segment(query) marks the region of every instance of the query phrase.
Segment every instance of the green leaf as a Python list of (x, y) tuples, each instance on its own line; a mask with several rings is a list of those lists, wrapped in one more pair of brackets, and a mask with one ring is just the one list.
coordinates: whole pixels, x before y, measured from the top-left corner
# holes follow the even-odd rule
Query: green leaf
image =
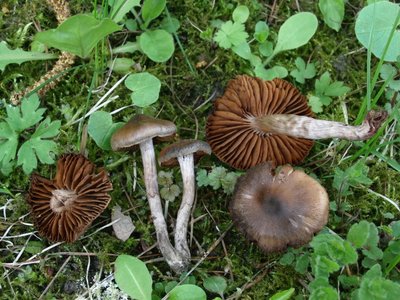
[(308, 100), (308, 103), (311, 108), (311, 110), (315, 113), (320, 113), (324, 110), (322, 108), (323, 104), (320, 97), (312, 95), (311, 95)]
[(140, 0), (109, 0), (108, 2), (111, 6), (110, 17), (113, 21), (117, 23), (121, 21), (126, 14), (134, 7), (136, 6), (140, 6)]
[(126, 78), (125, 83), (127, 88), (133, 91), (132, 96), (131, 94), (132, 103), (140, 107), (146, 107), (152, 104), (158, 100), (161, 84), (160, 80), (156, 77), (149, 73), (144, 72), (142, 73), (132, 74)]
[(319, 8), (323, 16), (325, 24), (329, 25), (328, 26), (336, 31), (340, 31), (339, 30), (344, 17), (345, 5), (344, 0), (319, 0)]
[(151, 300), (152, 288), (152, 279), (150, 274), (146, 266), (142, 261), (135, 257), (128, 255), (119, 255), (115, 262), (115, 279), (117, 284), (120, 289), (126, 293), (131, 297), (135, 299), (142, 300)]
[(261, 64), (259, 64), (254, 68), (254, 72), (256, 76), (261, 78), (265, 80), (272, 80), (275, 78), (282, 78), (287, 77), (288, 73), (287, 69), (281, 66), (275, 66), (271, 68), (267, 69)]
[(320, 299), (329, 300), (336, 300), (338, 299), (338, 295), (336, 290), (330, 286), (328, 287), (320, 287), (313, 290), (310, 295), (309, 300), (322, 300)]
[(145, 27), (147, 28), (148, 24), (149, 26), (150, 21), (156, 18), (161, 14), (164, 9), (166, 5), (166, 0), (146, 0), (143, 2), (142, 11), (142, 16), (145, 22)]
[[(370, 49), (373, 54), (378, 58), (382, 58), (385, 47), (389, 39), (392, 28), (399, 25), (399, 23), (395, 24), (396, 19), (400, 11), (399, 5), (388, 1), (382, 1), (366, 6), (360, 11), (356, 20), (355, 29), (356, 36), (359, 41), (365, 48)], [(385, 61), (395, 61), (400, 54), (400, 31), (396, 29), (384, 58)]]
[(310, 262), (310, 258), (308, 254), (304, 254), (297, 258), (296, 264), (295, 267), (296, 272), (300, 273), (301, 274), (305, 274), (309, 266)]
[(336, 166), (335, 173), (333, 183), (333, 187), (344, 195), (349, 195), (349, 187), (357, 187), (361, 185), (367, 186), (371, 185), (373, 181), (367, 177), (369, 169), (363, 160), (359, 160), (358, 162), (344, 171), (337, 167)]
[(272, 42), (267, 41), (259, 45), (259, 51), (262, 56), (267, 57), (271, 56), (273, 52), (273, 46)]
[(352, 225), (347, 235), (347, 240), (352, 243), (355, 247), (360, 248), (365, 245), (368, 239), (369, 233), (370, 225), (368, 221), (363, 220), (360, 222)]
[(12, 63), (20, 64), (29, 61), (41, 60), (54, 59), (58, 57), (56, 54), (36, 52), (29, 52), (19, 49), (12, 50), (7, 47), (7, 43), (4, 41), (0, 41), (0, 71), (4, 71), (5, 67), (9, 64), (14, 64)]
[(234, 190), (238, 178), (242, 174), (233, 172), (228, 172), (225, 177), (221, 179), (221, 184), (223, 189), (226, 194), (232, 194)]
[(18, 145), (18, 134), (10, 127), (8, 123), (4, 122), (0, 122), (0, 171), (5, 175), (11, 172), (12, 168), (11, 162), (15, 159), (16, 154)]
[(294, 288), (291, 288), (289, 289), (275, 293), (269, 300), (286, 300), (290, 299), (293, 294), (294, 294), (295, 290)]
[(113, 123), (110, 113), (102, 111), (97, 111), (90, 115), (88, 123), (88, 132), (89, 134), (100, 148), (104, 150), (111, 150), (110, 140), (112, 135), (116, 130), (125, 124), (121, 122)]
[(239, 56), (245, 59), (250, 59), (252, 54), (251, 51), (249, 44), (246, 42), (243, 43), (232, 47), (232, 51), (236, 53)]
[(13, 130), (19, 133), (26, 129), (31, 127), (37, 123), (43, 118), (43, 114), (46, 110), (43, 108), (38, 109), (40, 102), (39, 98), (38, 98), (37, 94), (34, 94), (29, 97), (22, 100), (20, 108), (19, 106), (6, 105), (7, 116), (6, 121)]
[(227, 171), (224, 167), (214, 167), (208, 176), (209, 181), (209, 185), (213, 187), (214, 190), (216, 190), (220, 188), (222, 186), (221, 181), (226, 175)]
[(253, 36), (260, 44), (265, 43), (266, 39), (267, 40), (269, 33), (269, 28), (266, 22), (262, 21), (258, 21), (260, 22), (257, 22), (255, 28), (255, 32)]
[(180, 28), (180, 24), (179, 20), (173, 17), (170, 17), (166, 16), (161, 22), (160, 27), (162, 29), (172, 34), (172, 33), (176, 33), (179, 28)]
[(229, 49), (233, 46), (236, 46), (246, 42), (248, 35), (243, 24), (238, 22), (226, 21), (221, 27), (216, 34), (214, 38), (215, 42), (217, 42), (219, 46), (225, 49)]
[(140, 48), (138, 43), (134, 42), (126, 42), (126, 43), (120, 46), (113, 49), (112, 50), (113, 54), (126, 53), (133, 53), (139, 50)]
[(249, 16), (249, 10), (247, 6), (243, 5), (240, 5), (236, 7), (232, 14), (232, 18), (234, 22), (243, 23), (245, 23)]
[(145, 54), (152, 60), (156, 62), (164, 62), (168, 60), (172, 55), (175, 49), (172, 35), (166, 31), (162, 29), (159, 29), (151, 31), (150, 30), (146, 31), (140, 36), (139, 41), (140, 47)]
[(315, 15), (309, 12), (302, 12), (294, 15), (287, 19), (280, 28), (278, 34), (277, 42), (276, 46), (274, 50), (274, 54), (282, 51), (294, 49), (304, 45), (310, 40), (316, 31), (318, 25), (318, 21)]
[(290, 73), (291, 76), (295, 78), (297, 82), (305, 84), (305, 79), (309, 79), (313, 78), (316, 74), (315, 67), (313, 63), (308, 63), (306, 64), (304, 60), (302, 58), (298, 57), (297, 56), (295, 63), (297, 69), (292, 70)]
[(222, 296), (223, 295), (225, 290), (227, 287), (227, 283), (225, 278), (220, 276), (212, 276), (206, 278), (203, 283), (204, 288), (210, 292), (218, 294)]
[(206, 294), (201, 288), (195, 285), (189, 284), (184, 284), (186, 285), (181, 285), (176, 287), (171, 291), (168, 299), (171, 300), (205, 300), (207, 299)]
[(112, 69), (112, 71), (118, 74), (124, 75), (130, 72), (131, 71), (134, 64), (134, 62), (133, 60), (129, 58), (125, 58), (121, 57), (122, 58), (115, 58), (115, 59), (111, 61), (111, 60), (107, 62), (107, 67), (111, 69)]
[(57, 144), (53, 141), (46, 139), (53, 137), (58, 134), (61, 123), (59, 120), (51, 122), (48, 116), (44, 121), (40, 123), (36, 130), (29, 140), (23, 143), (18, 152), (17, 157), (18, 155), (17, 165), (20, 166), (21, 165), (25, 174), (30, 174), (37, 166), (37, 157), (41, 163), (49, 164), (53, 164), (54, 160), (51, 154), (57, 153)]
[(205, 169), (201, 169), (197, 171), (196, 180), (197, 184), (199, 187), (203, 186), (207, 186), (209, 185), (209, 181), (208, 177), (207, 172)]
[(106, 18), (98, 21), (93, 15), (78, 14), (69, 18), (55, 29), (53, 29), (37, 33), (35, 39), (49, 46), (56, 48), (60, 50), (69, 52), (81, 57), (87, 57), (96, 45), (100, 41), (108, 35), (116, 31), (120, 30), (120, 26), (110, 19)]

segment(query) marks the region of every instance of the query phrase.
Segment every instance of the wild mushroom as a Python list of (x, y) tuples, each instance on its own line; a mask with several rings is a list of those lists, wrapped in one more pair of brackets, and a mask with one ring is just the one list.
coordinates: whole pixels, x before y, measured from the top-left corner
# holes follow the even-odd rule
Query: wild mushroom
[(248, 170), (238, 181), (236, 185), (234, 195), (229, 208), (234, 222), (242, 232), (259, 245), (261, 249), (267, 252), (281, 251), (290, 246), (296, 247), (308, 243), (312, 238), (314, 233), (318, 232), (327, 223), (329, 210), (329, 200), (325, 189), (314, 179), (307, 175), (303, 171), (295, 170), (289, 165), (282, 166), (278, 172), (274, 175), (270, 163), (263, 163)]
[(78, 154), (65, 154), (58, 160), (57, 167), (57, 171), (54, 179), (50, 180), (33, 173), (31, 177), (31, 182), (27, 200), (31, 208), (31, 213), (36, 227), (41, 235), (54, 242), (65, 241), (71, 243), (75, 241), (83, 234), (93, 221), (107, 206), (111, 199), (109, 193), (112, 189), (112, 185), (106, 172), (101, 169), (97, 172), (94, 164), (82, 155)]
[(176, 132), (176, 127), (172, 122), (164, 120), (157, 119), (143, 115), (136, 115), (127, 123), (116, 131), (111, 138), (111, 146), (114, 151), (121, 151), (133, 149), (137, 145), (139, 145), (141, 153), (143, 165), (144, 181), (151, 214), (155, 228), (159, 248), (166, 261), (173, 271), (179, 273), (183, 271), (187, 265), (186, 258), (182, 256), (180, 252), (176, 251), (169, 240), (167, 226), (163, 214), (157, 179), (157, 171), (155, 153), (153, 143), (153, 138), (166, 138), (174, 136)]
[(350, 126), (337, 122), (319, 120), (312, 118), (313, 114), (308, 106), (306, 98), (291, 84), (281, 79), (275, 79), (271, 81), (264, 81), (258, 78), (242, 75), (229, 82), (223, 96), (214, 102), (214, 111), (209, 117), (207, 123), (207, 140), (216, 156), (227, 164), (239, 169), (247, 169), (260, 163), (270, 161), (280, 166), (287, 163), (296, 164), (302, 161), (313, 145), (312, 139), (335, 138), (341, 138), (351, 140), (362, 140), (371, 137), (378, 129), (387, 116), (386, 112), (369, 111), (362, 125), (358, 126)]
[(204, 154), (211, 154), (211, 149), (207, 142), (196, 140), (183, 140), (166, 147), (159, 153), (159, 162), (161, 166), (173, 167), (179, 164), (182, 176), (183, 184), (183, 192), (182, 201), (177, 216), (174, 239), (176, 249), (181, 252), (190, 260), (190, 252), (187, 240), (187, 231), (190, 214), (194, 201), (195, 195), (195, 180), (194, 165)]

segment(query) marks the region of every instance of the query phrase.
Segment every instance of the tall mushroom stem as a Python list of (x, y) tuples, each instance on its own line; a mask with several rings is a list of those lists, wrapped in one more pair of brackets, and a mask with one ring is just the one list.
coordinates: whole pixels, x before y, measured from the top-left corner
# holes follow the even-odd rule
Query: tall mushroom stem
[(350, 126), (340, 122), (320, 120), (309, 117), (291, 114), (273, 114), (260, 117), (248, 117), (248, 121), (253, 125), (255, 129), (259, 130), (267, 134), (282, 134), (299, 138), (314, 139), (337, 138), (352, 140), (364, 140), (369, 138), (375, 134), (388, 115), (386, 111), (370, 111), (361, 125), (357, 126)]
[(193, 154), (189, 154), (191, 155), (180, 156), (177, 158), (179, 162), (180, 167), (183, 181), (183, 193), (182, 200), (177, 216), (175, 232), (175, 246), (177, 250), (188, 257), (188, 260), (190, 260), (190, 252), (189, 247), (187, 241), (187, 231), (190, 214), (193, 204), (195, 196), (195, 182), (194, 165), (194, 161)]
[(157, 174), (155, 153), (152, 139), (147, 139), (140, 143), (140, 148), (143, 164), (144, 179), (145, 183), (147, 196), (151, 213), (157, 236), (158, 246), (166, 261), (173, 271), (180, 274), (188, 265), (187, 260), (182, 254), (173, 247), (169, 239), (166, 222), (163, 214), (157, 179)]

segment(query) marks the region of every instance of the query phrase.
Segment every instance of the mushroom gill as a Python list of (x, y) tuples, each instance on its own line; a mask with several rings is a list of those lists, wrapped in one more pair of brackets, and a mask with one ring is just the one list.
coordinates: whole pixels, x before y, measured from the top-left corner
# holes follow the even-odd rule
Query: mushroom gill
[(238, 169), (247, 169), (262, 162), (270, 161), (278, 165), (289, 163), (296, 164), (302, 161), (313, 145), (313, 141), (308, 139), (292, 137), (284, 134), (273, 134), (265, 132), (255, 126), (253, 121), (254, 117), (261, 117), (274, 114), (291, 114), (313, 116), (312, 112), (308, 106), (306, 98), (292, 85), (282, 79), (275, 79), (271, 81), (264, 81), (258, 78), (243, 75), (237, 77), (229, 82), (223, 96), (214, 103), (214, 111), (209, 117), (207, 123), (207, 140), (216, 156), (226, 163)]
[(57, 170), (54, 180), (49, 180), (34, 173), (31, 177), (31, 182), (27, 200), (31, 208), (31, 214), (33, 218), (35, 226), (41, 235), (54, 242), (63, 241), (71, 243), (77, 240), (86, 230), (90, 225), (103, 211), (107, 206), (111, 199), (109, 193), (112, 189), (112, 185), (105, 170), (101, 169), (97, 171), (95, 165), (81, 154), (66, 154), (61, 156), (57, 163)]

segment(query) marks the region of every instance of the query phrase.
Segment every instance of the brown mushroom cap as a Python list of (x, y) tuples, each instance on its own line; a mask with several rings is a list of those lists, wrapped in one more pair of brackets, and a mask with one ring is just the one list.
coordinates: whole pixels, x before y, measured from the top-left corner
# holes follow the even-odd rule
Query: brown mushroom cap
[(159, 164), (164, 167), (170, 167), (180, 165), (176, 157), (183, 156), (193, 154), (195, 165), (205, 154), (211, 154), (211, 150), (210, 146), (206, 142), (198, 140), (189, 139), (187, 140), (182, 140), (170, 145), (161, 150), (159, 157)]
[(114, 151), (122, 151), (130, 149), (139, 144), (147, 139), (151, 138), (156, 138), (167, 139), (174, 136), (176, 132), (176, 128), (175, 124), (169, 121), (165, 120), (158, 119), (144, 115), (138, 114), (131, 118), (130, 121), (116, 131), (113, 135), (111, 139), (111, 146)]
[(233, 198), (230, 204), (230, 212), (235, 223), (239, 228), (250, 240), (255, 241), (265, 252), (271, 252), (284, 250), (289, 246), (297, 247), (308, 243), (317, 232), (327, 223), (329, 210), (329, 200), (326, 191), (316, 180), (302, 172), (287, 165), (283, 166), (277, 174), (273, 175), (270, 163), (264, 163), (250, 169), (237, 182)]
[(31, 207), (31, 214), (33, 218), (35, 226), (41, 235), (54, 242), (64, 241), (72, 243), (79, 238), (97, 217), (107, 206), (111, 199), (109, 193), (112, 189), (112, 185), (107, 174), (103, 169), (97, 172), (94, 164), (82, 155), (78, 154), (65, 154), (59, 159), (57, 165), (57, 171), (54, 179), (50, 180), (35, 174), (31, 176), (31, 183), (27, 198), (27, 201)]
[(313, 116), (312, 112), (308, 106), (306, 99), (293, 85), (281, 79), (275, 79), (271, 81), (264, 81), (258, 78), (242, 75), (229, 82), (223, 96), (214, 102), (214, 111), (209, 117), (207, 123), (207, 140), (216, 156), (222, 161), (238, 169), (247, 169), (260, 163), (270, 161), (277, 165), (282, 165), (287, 163), (296, 164), (302, 161), (313, 145), (313, 140), (291, 137), (286, 135), (266, 133), (252, 126), (251, 118), (274, 114), (292, 114), (308, 116)]

